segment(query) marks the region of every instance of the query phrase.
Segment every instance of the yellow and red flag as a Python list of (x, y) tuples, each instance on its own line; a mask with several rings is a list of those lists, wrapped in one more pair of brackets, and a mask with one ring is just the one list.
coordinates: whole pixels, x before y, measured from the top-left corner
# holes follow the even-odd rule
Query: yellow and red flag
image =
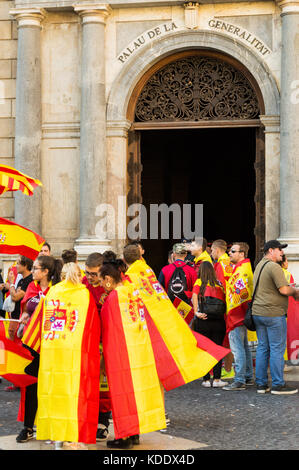
[(173, 302), (174, 307), (175, 306), (179, 313), (186, 322), (189, 325), (194, 316), (194, 312), (193, 307), (176, 296)]
[(229, 349), (217, 345), (205, 337), (191, 330), (167, 296), (152, 270), (144, 261), (138, 260), (131, 265), (126, 273), (126, 283), (132, 283), (135, 289), (137, 289), (148, 313), (146, 317), (148, 327), (156, 360), (159, 378), (165, 389), (169, 390), (204, 376), (208, 372), (225, 356), (229, 353)]
[(9, 254), (14, 254), (23, 255), (31, 259), (35, 260), (39, 253), (45, 241), (43, 238), (34, 232), (24, 227), (4, 218), (0, 218), (0, 253)]
[(83, 284), (75, 285), (68, 281), (64, 281), (52, 286), (42, 303), (42, 329), (40, 351), (40, 361), (38, 377), (38, 409), (36, 422), (37, 426), (37, 440), (65, 441), (91, 443), (95, 443), (98, 423), (99, 402), (100, 364), (100, 320), (94, 299)]
[(242, 325), (244, 320), (248, 304), (252, 297), (253, 289), (253, 274), (250, 261), (248, 258), (235, 265), (234, 269), (226, 285), (226, 294), (227, 312), (226, 321), (227, 333), (237, 327)]
[(136, 289), (131, 285), (117, 287), (106, 299), (101, 312), (103, 349), (110, 394), (115, 436), (117, 439), (133, 435), (146, 433), (158, 430), (166, 427), (163, 395), (158, 376), (154, 354), (146, 318), (146, 308)]
[(34, 179), (10, 166), (4, 165), (0, 165), (0, 195), (8, 191), (18, 191), (18, 190), (22, 191), (25, 195), (32, 196), (35, 188), (42, 185), (42, 184), (38, 179)]
[(27, 349), (20, 344), (13, 341), (7, 338), (5, 333), (4, 322), (0, 320), (0, 376), (18, 387), (25, 387), (36, 382), (37, 378), (26, 374), (25, 370), (28, 365), (33, 361), (33, 357)]

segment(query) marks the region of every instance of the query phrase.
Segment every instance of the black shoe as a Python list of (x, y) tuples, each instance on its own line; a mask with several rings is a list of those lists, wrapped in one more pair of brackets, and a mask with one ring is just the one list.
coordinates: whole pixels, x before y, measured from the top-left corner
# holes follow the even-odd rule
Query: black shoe
[(246, 379), (246, 386), (253, 386), (255, 383), (253, 378), (249, 379)]
[(109, 441), (107, 441), (107, 447), (112, 448), (125, 449), (129, 449), (133, 447), (132, 439), (129, 437), (125, 439), (116, 439)]
[(130, 438), (132, 442), (133, 445), (139, 445), (140, 443), (139, 436), (138, 434), (136, 435), (130, 436)]
[(16, 441), (19, 443), (24, 443), (30, 440), (31, 439), (33, 439), (33, 429), (27, 428), (25, 427), (19, 434), (16, 438)]
[(257, 393), (262, 394), (266, 394), (264, 393), (270, 392), (270, 387), (267, 385), (258, 385), (257, 388)]
[(97, 432), (96, 437), (96, 441), (102, 441), (106, 440), (109, 436), (109, 434), (108, 427), (107, 427), (104, 425), (100, 424), (98, 429)]
[(280, 386), (274, 387), (272, 387), (271, 392), (271, 394), (284, 395), (296, 394), (298, 391), (298, 389), (294, 388), (292, 388), (289, 386), (285, 384)]

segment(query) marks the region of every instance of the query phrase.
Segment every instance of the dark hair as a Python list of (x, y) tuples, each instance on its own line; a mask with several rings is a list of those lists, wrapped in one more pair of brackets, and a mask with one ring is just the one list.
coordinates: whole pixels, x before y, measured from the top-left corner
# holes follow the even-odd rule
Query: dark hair
[(205, 290), (208, 284), (209, 283), (211, 287), (216, 287), (220, 285), (220, 284), (216, 276), (216, 274), (213, 266), (210, 262), (206, 261), (205, 261), (200, 264), (199, 269), (198, 276), (201, 280), (202, 281), (200, 289), (200, 295), (204, 297)]
[(103, 264), (104, 258), (103, 254), (96, 252), (94, 252), (89, 255), (86, 260), (86, 266), (93, 268), (99, 267)]
[(72, 249), (67, 249), (69, 250), (63, 250), (61, 257), (63, 261), (64, 264), (68, 263), (73, 262), (75, 263), (77, 260), (77, 254), (76, 250)]
[(281, 261), (278, 261), (278, 263), (281, 267), (287, 260), (286, 255), (284, 254), (283, 253)]
[(61, 281), (61, 272), (63, 265), (63, 263), (61, 259), (56, 259), (52, 256), (51, 256), (42, 255), (38, 256), (37, 260), (40, 265), (42, 270), (48, 269), (48, 273), (47, 278), (50, 283), (51, 280), (53, 285), (56, 284)]
[(122, 281), (122, 273), (124, 273), (126, 269), (126, 266), (123, 260), (119, 259), (115, 259), (117, 260), (109, 261), (104, 261), (99, 274), (104, 279), (106, 275), (112, 277), (115, 282), (118, 283)]
[(103, 254), (104, 261), (102, 262), (109, 261), (115, 261), (117, 259), (117, 255), (111, 250), (106, 250)]
[(21, 265), (26, 267), (28, 271), (31, 271), (33, 266), (33, 260), (28, 258), (23, 255), (21, 256), (20, 257), (20, 263)]
[(49, 249), (49, 251), (51, 251), (51, 247), (49, 243), (47, 242), (46, 241), (43, 245), (43, 246), (47, 246)]

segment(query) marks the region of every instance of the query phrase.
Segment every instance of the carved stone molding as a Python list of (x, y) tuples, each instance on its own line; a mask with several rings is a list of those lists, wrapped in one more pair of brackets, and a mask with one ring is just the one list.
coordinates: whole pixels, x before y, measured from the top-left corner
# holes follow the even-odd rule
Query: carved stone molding
[(199, 4), (196, 2), (189, 1), (184, 4), (185, 12), (185, 26), (189, 29), (196, 29), (198, 26), (199, 21), (198, 20), (198, 14)]

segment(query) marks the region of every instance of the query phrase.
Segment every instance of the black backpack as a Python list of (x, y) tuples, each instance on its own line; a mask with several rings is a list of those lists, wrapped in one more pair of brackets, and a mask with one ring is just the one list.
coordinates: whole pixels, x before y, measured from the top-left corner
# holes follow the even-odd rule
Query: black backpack
[(182, 267), (176, 267), (170, 279), (168, 287), (167, 294), (171, 301), (173, 302), (175, 300), (175, 296), (188, 303), (189, 303), (189, 299), (185, 293), (186, 290), (187, 292), (187, 282), (186, 275)]

